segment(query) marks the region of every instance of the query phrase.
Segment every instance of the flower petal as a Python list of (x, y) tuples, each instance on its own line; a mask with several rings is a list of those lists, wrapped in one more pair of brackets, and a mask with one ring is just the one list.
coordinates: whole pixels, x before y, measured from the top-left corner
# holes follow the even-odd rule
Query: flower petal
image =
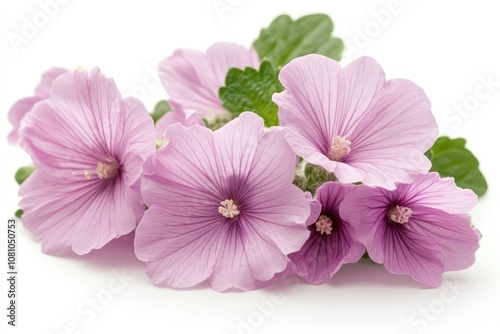
[(86, 254), (92, 249), (100, 248), (114, 238), (127, 234), (133, 230), (140, 218), (137, 214), (142, 214), (142, 204), (136, 201), (130, 189), (123, 184), (124, 180), (115, 180), (113, 186), (109, 184), (102, 185), (85, 179), (77, 182), (61, 179), (37, 170), (21, 185), (20, 192), (21, 199), (20, 206), (24, 211), (23, 223), (26, 228), (35, 234), (38, 239), (42, 240), (42, 250), (48, 254), (58, 253), (70, 247), (78, 254)]
[[(291, 128), (295, 132), (300, 133), (316, 151), (326, 155), (333, 139), (338, 129), (335, 122), (336, 110), (335, 102), (338, 90), (338, 74), (341, 70), (339, 64), (326, 57), (319, 55), (311, 55), (304, 57), (300, 57), (293, 60), (280, 71), (279, 78), (286, 90), (281, 93), (273, 95), (273, 101), (279, 106), (279, 113), (280, 125)], [(307, 159), (303, 152), (295, 152)]]
[(272, 279), (276, 273), (283, 271), (287, 267), (288, 259), (286, 255), (294, 251), (298, 250), (307, 238), (307, 231), (305, 226), (283, 226), (279, 224), (272, 224), (250, 215), (245, 215), (240, 218), (240, 224), (244, 230), (244, 235), (243, 242), (248, 261), (254, 278), (261, 281), (267, 281)]
[(335, 111), (336, 110), (335, 121), (337, 132), (332, 134), (331, 141), (336, 135), (345, 136), (350, 139), (359, 123), (369, 111), (368, 109), (370, 105), (379, 93), (385, 82), (385, 73), (379, 64), (372, 58), (364, 56), (357, 59), (348, 65), (339, 73), (338, 83), (338, 88)]
[(191, 287), (207, 279), (211, 274), (215, 265), (221, 245), (224, 240), (223, 235), (226, 225), (219, 223), (223, 219), (213, 220), (213, 216), (201, 217), (190, 216), (183, 210), (169, 210), (169, 207), (164, 207), (157, 205), (153, 205), (146, 212), (136, 231), (135, 248), (136, 256), (148, 264), (147, 274), (155, 284), (172, 286), (178, 288), (184, 288)]
[(20, 131), (23, 138), (22, 146), (32, 157), (38, 168), (43, 168), (62, 177), (71, 177), (74, 172), (94, 169), (99, 161), (105, 161), (111, 158), (120, 161), (128, 150), (136, 151), (143, 158), (155, 152), (154, 124), (142, 103), (134, 98), (122, 99), (113, 81), (103, 76), (97, 68), (88, 75), (80, 71), (63, 75), (56, 79), (53, 85), (51, 99), (36, 104), (32, 111), (24, 118)]
[(34, 104), (45, 99), (49, 98), (51, 86), (54, 80), (59, 76), (67, 72), (67, 69), (57, 68), (52, 68), (42, 74), (41, 82), (39, 84), (35, 89), (35, 96), (22, 99), (17, 101), (10, 109), (8, 115), (9, 120), (13, 126), (13, 130), (8, 137), (9, 144), (15, 145), (19, 144), (19, 133), (18, 133), (21, 122), (24, 116), (33, 108)]
[[(295, 166), (296, 158), (278, 128), (270, 128), (254, 148), (255, 152), (246, 173), (246, 177), (244, 189), (239, 195), (243, 204), (241, 209), (245, 214), (263, 221), (261, 228), (266, 229), (270, 223), (270, 227), (266, 235), (280, 245), (283, 252), (287, 254), (300, 248), (300, 240), (305, 241), (308, 234), (304, 224), (310, 215), (310, 206), (302, 191), (292, 184), (295, 173)], [(240, 115), (245, 125), (251, 123), (247, 118), (257, 117), (249, 113), (243, 113), (244, 118)], [(281, 233), (286, 233), (288, 237), (284, 238), (275, 232), (279, 228)], [(288, 235), (292, 231), (297, 236)], [(299, 230), (289, 228), (298, 226)], [(263, 120), (259, 119), (259, 125)]]
[(252, 270), (249, 263), (243, 241), (247, 236), (237, 223), (232, 225), (228, 225), (222, 237), (225, 239), (221, 246), (219, 253), (219, 257), (215, 266), (212, 274), (208, 280), (212, 288), (218, 291), (224, 291), (235, 288), (244, 291), (254, 290), (271, 284), (271, 281), (263, 282), (256, 280), (253, 276)]
[(51, 87), (55, 79), (60, 76), (69, 72), (65, 68), (53, 67), (47, 71), (42, 74), (41, 82), (39, 84), (35, 89), (35, 95), (42, 99), (47, 99), (50, 95)]
[(186, 110), (179, 104), (173, 101), (169, 101), (170, 104), (173, 110), (168, 112), (159, 119), (156, 123), (156, 133), (165, 133), (167, 128), (171, 125), (176, 123), (180, 123), (185, 126), (189, 127), (193, 125), (197, 125), (204, 126), (204, 124), (200, 117), (196, 113), (196, 111), (192, 110)]
[[(270, 197), (274, 196), (277, 189), (292, 184), (295, 174), (295, 169), (296, 157), (285, 140), (280, 129), (274, 127), (264, 134), (261, 140), (257, 142), (253, 148), (254, 154), (249, 162), (246, 172), (246, 178), (245, 182), (248, 186), (242, 196), (252, 203), (255, 200), (259, 202), (264, 202)], [(249, 205), (254, 208), (260, 205)], [(304, 207), (307, 201), (302, 201)]]
[(212, 45), (206, 50), (206, 58), (212, 69), (214, 78), (219, 86), (217, 89), (223, 86), (229, 69), (234, 68), (244, 69), (247, 67), (259, 68), (260, 62), (259, 58), (256, 52), (253, 48), (248, 49), (240, 45), (233, 43), (220, 42)]
[(426, 235), (436, 243), (441, 249), (444, 259), (445, 271), (461, 270), (470, 267), (475, 261), (475, 253), (479, 247), (479, 239), (478, 231), (471, 226), (471, 219), (469, 215), (461, 214), (450, 214), (443, 211), (421, 206), (412, 206), (413, 213), (410, 222), (413, 229), (418, 233), (422, 235)]
[(206, 113), (222, 109), (221, 102), (215, 94), (215, 90), (218, 85), (217, 81), (211, 75), (212, 71), (210, 65), (206, 61), (202, 53), (194, 50), (176, 50), (173, 55), (160, 62), (158, 69), (160, 79), (171, 99), (183, 106), (184, 108), (198, 110), (202, 116)]
[(337, 217), (340, 225), (339, 229), (342, 234), (338, 236), (338, 242), (344, 242), (344, 247), (347, 251), (342, 260), (346, 263), (353, 263), (358, 261), (365, 252), (365, 247), (357, 239), (356, 230), (353, 225), (349, 220), (343, 219), (340, 215), (340, 207), (348, 194), (352, 192), (359, 187), (351, 184), (344, 184), (337, 182), (327, 182), (317, 189), (317, 199), (322, 205), (322, 211), (329, 213)]
[(112, 180), (113, 184), (104, 189), (98, 189), (91, 198), (82, 203), (81, 212), (81, 219), (75, 227), (72, 240), (72, 249), (78, 254), (85, 254), (94, 249), (99, 249), (113, 239), (129, 233), (135, 229), (141, 218), (144, 212), (144, 204), (138, 201), (140, 199), (130, 186), (127, 180), (123, 178)]
[(468, 189), (462, 189), (457, 187), (453, 178), (441, 178), (438, 173), (421, 174), (412, 184), (404, 185), (400, 185), (401, 192), (404, 194), (403, 201), (406, 206), (411, 207), (418, 205), (435, 208), (453, 214), (468, 214), (476, 204), (478, 199), (474, 192)]
[(426, 173), (430, 168), (430, 162), (423, 153), (429, 149), (438, 137), (438, 128), (435, 120), (430, 110), (430, 102), (422, 89), (410, 81), (401, 79), (396, 79), (387, 82), (369, 107), (369, 111), (358, 125), (349, 139), (352, 143), (350, 155), (343, 161), (360, 170), (364, 177), (362, 182), (369, 186), (379, 186), (389, 189), (395, 189), (395, 183), (408, 183), (413, 181), (419, 173)]
[(255, 228), (262, 232), (262, 235), (276, 243), (281, 250), (286, 254), (299, 250), (301, 246), (307, 238), (309, 233), (306, 228), (305, 223), (310, 214), (310, 208), (307, 201), (303, 197), (302, 191), (293, 185), (283, 186), (283, 187), (272, 196), (262, 197), (261, 201), (253, 200), (251, 203), (245, 202), (245, 207), (240, 208), (244, 211), (246, 216), (252, 217), (255, 224)]
[[(50, 175), (44, 173), (39, 170), (35, 170), (31, 176), (22, 184), (19, 190), (19, 196), (22, 198), (19, 205), (24, 210), (23, 217), (23, 226), (34, 234), (37, 240), (43, 241), (42, 246), (43, 251), (50, 254), (57, 253), (71, 247), (71, 243), (75, 221), (79, 219), (80, 212), (76, 209), (82, 204), (77, 199), (85, 199), (88, 195), (89, 190), (84, 184), (74, 183), (67, 185), (56, 180), (54, 181)], [(51, 190), (51, 196), (47, 199), (47, 189)], [(70, 190), (69, 195), (66, 190)]]
[(143, 103), (139, 100), (132, 97), (122, 98), (120, 102), (120, 110), (117, 119), (118, 123), (113, 126), (110, 137), (114, 139), (109, 145), (112, 152), (121, 152), (117, 155), (123, 158), (123, 151), (132, 151), (137, 153), (143, 160), (156, 152), (155, 142), (154, 123)]
[(306, 199), (309, 201), (309, 204), (311, 212), (307, 220), (306, 221), (306, 226), (308, 226), (314, 224), (317, 220), (321, 213), (322, 206), (320, 202), (316, 199), (312, 199), (312, 196), (310, 192), (305, 192)]
[(207, 117), (214, 115), (225, 117), (230, 115), (223, 107), (218, 95), (218, 89), (224, 85), (226, 76), (229, 69), (233, 67), (241, 68), (250, 67), (258, 67), (259, 61), (254, 50), (249, 50), (236, 44), (228, 43), (218, 43), (211, 46), (205, 54), (197, 51), (184, 49), (177, 50), (174, 54), (161, 62), (158, 69), (160, 78), (164, 87), (172, 100), (180, 104), (183, 108), (197, 110), (200, 116)]
[(353, 226), (358, 240), (366, 245), (372, 240), (378, 227), (377, 224), (386, 218), (388, 210), (391, 204), (391, 198), (388, 198), (389, 192), (379, 188), (372, 188), (362, 185), (358, 185), (346, 195), (339, 208), (339, 212), (342, 219), (349, 222)]
[(306, 278), (307, 282), (311, 284), (320, 284), (333, 277), (343, 264), (348, 263), (354, 263), (358, 261), (364, 253), (365, 247), (353, 239), (352, 227), (347, 223), (342, 223), (337, 231), (333, 231), (331, 235), (322, 235), (312, 230), (310, 236), (300, 251), (290, 254), (289, 257), (296, 265), (298, 275)]
[(280, 125), (292, 127), (296, 132), (300, 133), (320, 152), (326, 156), (334, 138), (338, 136), (350, 138), (356, 126), (372, 101), (375, 95), (384, 84), (385, 76), (379, 65), (371, 58), (363, 57), (355, 61), (342, 70), (337, 62), (320, 55), (311, 55), (292, 60), (280, 73), (280, 80), (286, 88), (285, 92), (273, 95), (273, 100), (279, 106)]
[(237, 196), (236, 192), (239, 187), (243, 188), (244, 183), (251, 168), (259, 140), (262, 135), (263, 123), (262, 119), (253, 113), (244, 113), (214, 133), (210, 129), (194, 126), (187, 129), (178, 123), (169, 127), (167, 133), (169, 144), (158, 151), (156, 156), (146, 162), (144, 168), (145, 177), (143, 191), (146, 205), (150, 206), (158, 202), (158, 198), (163, 202), (177, 202), (189, 198), (198, 205), (209, 205), (219, 215), (217, 209), (220, 201)]
[[(260, 154), (268, 154), (268, 150), (262, 149), (266, 143), (275, 144), (277, 146), (271, 149), (273, 153), (278, 152), (280, 148), (287, 144), (283, 139), (280, 143), (280, 135), (275, 135), (274, 130), (263, 135), (264, 124), (262, 118), (251, 112), (243, 112), (240, 116), (214, 132), (217, 147), (220, 152), (220, 161), (227, 161), (227, 163), (222, 164), (219, 168), (223, 170), (226, 180), (232, 178), (232, 184), (234, 188), (249, 188), (256, 190), (254, 187), (244, 187), (243, 184), (250, 184), (254, 181), (252, 176), (260, 172), (267, 167), (270, 160), (269, 154), (261, 158)], [(277, 171), (271, 168), (263, 177), (267, 177), (271, 173), (278, 181), (283, 179)], [(277, 158), (294, 156), (289, 148), (285, 147), (284, 153), (276, 157)], [(288, 167), (289, 160), (286, 160), (281, 163)], [(240, 194), (232, 193), (233, 196), (240, 197)], [(291, 176), (285, 173), (284, 179)], [(289, 178), (287, 183), (292, 183)]]
[[(78, 71), (61, 76), (54, 81), (50, 99), (50, 107), (54, 109), (59, 119), (53, 117), (58, 124), (69, 128), (66, 132), (70, 138), (79, 140), (90, 152), (94, 151), (100, 155), (107, 155), (110, 148), (120, 141), (121, 136), (117, 136), (112, 130), (117, 124), (122, 125), (124, 120), (119, 119), (120, 113), (120, 104), (121, 96), (113, 80), (105, 77), (97, 67), (90, 72)], [(46, 108), (43, 112), (48, 113), (51, 111)]]
[[(71, 177), (73, 172), (95, 168), (96, 162), (100, 160), (95, 156), (108, 156), (101, 152), (100, 145), (93, 137), (93, 132), (88, 124), (73, 121), (68, 119), (62, 114), (52, 108), (48, 101), (42, 101), (37, 104), (30, 113), (26, 115), (23, 121), (19, 132), (22, 139), (21, 145), (32, 158), (37, 168), (42, 169), (54, 175), (58, 174), (62, 177)], [(87, 136), (83, 137), (77, 132), (85, 127)]]
[(33, 107), (37, 102), (42, 100), (38, 97), (28, 97), (17, 101), (10, 109), (8, 113), (8, 118), (10, 122), (13, 126), (13, 130), (9, 133), (8, 138), (9, 144), (14, 145), (19, 144), (19, 129), (21, 122), (24, 117)]
[(389, 272), (396, 274), (407, 274), (417, 281), (433, 287), (437, 287), (441, 284), (442, 278), (442, 274), (445, 270), (444, 259), (439, 246), (427, 236), (416, 233), (412, 229), (405, 226), (397, 226), (388, 223), (386, 224), (379, 224), (372, 241), (367, 244), (367, 250), (369, 255), (372, 260), (378, 263), (383, 263)]

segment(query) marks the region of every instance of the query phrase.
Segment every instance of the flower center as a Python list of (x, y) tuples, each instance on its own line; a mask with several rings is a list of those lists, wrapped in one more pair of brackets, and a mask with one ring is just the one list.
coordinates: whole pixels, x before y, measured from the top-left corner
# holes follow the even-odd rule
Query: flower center
[(156, 148), (157, 150), (162, 147), (169, 143), (165, 132), (157, 132), (156, 135)]
[(325, 234), (330, 235), (332, 230), (333, 230), (332, 224), (333, 224), (332, 220), (328, 217), (324, 215), (320, 215), (320, 216), (315, 224), (316, 226), (316, 231), (320, 232), (320, 234), (327, 233)]
[(348, 156), (351, 150), (350, 148), (351, 142), (344, 137), (341, 137), (337, 135), (333, 142), (332, 146), (331, 146), (328, 154), (328, 158), (333, 161), (341, 161), (347, 156)]
[(109, 179), (115, 177), (120, 167), (118, 163), (114, 161), (110, 162), (105, 163), (99, 162), (94, 170), (89, 170), (77, 171), (73, 172), (73, 175), (84, 175), (88, 179), (92, 179), (93, 175), (97, 175), (99, 179)]
[(157, 139), (156, 142), (156, 148), (157, 150), (164, 146), (168, 143), (168, 141), (165, 137), (165, 139)]
[(221, 202), (220, 201), (220, 206), (218, 208), (218, 212), (223, 216), (227, 218), (233, 218), (239, 214), (240, 212), (232, 199), (230, 200), (225, 200)]
[(402, 206), (396, 205), (395, 207), (391, 209), (388, 213), (388, 218), (392, 221), (396, 223), (403, 224), (408, 223), (409, 220), (412, 214), (412, 210), (409, 208)]

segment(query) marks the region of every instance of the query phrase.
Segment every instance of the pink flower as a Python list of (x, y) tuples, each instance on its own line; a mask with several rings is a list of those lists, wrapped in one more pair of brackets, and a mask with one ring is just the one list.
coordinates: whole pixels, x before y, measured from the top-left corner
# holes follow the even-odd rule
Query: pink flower
[(27, 97), (17, 101), (10, 109), (8, 114), (8, 118), (13, 127), (13, 129), (9, 135), (8, 140), (10, 144), (15, 145), (19, 144), (19, 135), (18, 133), (21, 122), (23, 118), (32, 108), (38, 102), (48, 98), (50, 93), (50, 89), (54, 80), (61, 75), (68, 72), (66, 69), (54, 67), (43, 73), (42, 76), (41, 81), (35, 89), (35, 96)]
[(288, 263), (287, 254), (299, 250), (309, 235), (304, 223), (310, 214), (309, 204), (302, 191), (292, 184), (295, 170), (295, 156), (284, 139), (279, 128), (272, 128), (265, 133), (263, 120), (255, 114), (246, 112), (217, 131), (197, 126), (186, 128), (180, 124), (171, 125), (167, 131), (168, 144), (144, 162), (143, 195), (148, 209), (137, 229), (135, 243), (137, 257), (148, 264), (147, 274), (155, 284), (181, 288), (191, 287), (205, 281), (218, 291), (231, 289), (252, 290), (273, 279), (274, 274), (283, 271)]
[(320, 166), (332, 173), (343, 183), (362, 182), (367, 185), (395, 189), (395, 182), (406, 183), (412, 182), (418, 174), (427, 172), (431, 165), (423, 153), (429, 149), (438, 137), (438, 128), (430, 110), (430, 103), (425, 94), (420, 88), (410, 81), (402, 79), (385, 80), (385, 75), (379, 64), (371, 58), (362, 57), (342, 69), (336, 61), (320, 55), (308, 55), (292, 61), (281, 70), (279, 78), (286, 90), (273, 96), (273, 100), (279, 107), (279, 117), (286, 139), (296, 153), (309, 163)]
[(156, 123), (156, 132), (157, 146), (160, 147), (167, 143), (166, 135), (166, 131), (169, 126), (173, 124), (179, 123), (187, 127), (194, 125), (206, 126), (202, 120), (196, 113), (194, 110), (185, 110), (177, 103), (171, 100), (169, 103), (173, 110), (168, 112), (159, 119)]
[(340, 207), (341, 217), (353, 224), (357, 231), (360, 241), (364, 243), (372, 260), (385, 266), (393, 274), (407, 274), (417, 281), (433, 287), (440, 286), (443, 272), (466, 269), (475, 262), (475, 253), (479, 246), (479, 232), (471, 226), (471, 218), (467, 213), (472, 209), (477, 201), (477, 197), (472, 191), (457, 188), (452, 178), (441, 179), (437, 173), (421, 174), (412, 184), (398, 184), (396, 190), (391, 191), (360, 186), (347, 195)]
[(223, 117), (230, 116), (229, 112), (224, 109), (218, 95), (219, 89), (225, 85), (225, 80), (228, 70), (234, 67), (242, 69), (249, 67), (258, 68), (260, 63), (257, 53), (252, 49), (247, 49), (242, 46), (231, 43), (215, 43), (204, 53), (187, 49), (179, 49), (171, 56), (162, 61), (159, 65), (159, 75), (163, 85), (171, 99), (186, 109), (196, 110), (200, 117), (211, 119), (218, 116)]
[(356, 240), (353, 226), (347, 221), (341, 218), (339, 212), (340, 205), (347, 194), (357, 187), (353, 185), (347, 185), (336, 182), (327, 182), (316, 191), (317, 200), (311, 200), (311, 215), (306, 223), (310, 232), (310, 236), (301, 249), (297, 252), (290, 254), (289, 257), (296, 267), (296, 273), (300, 276), (305, 277), (308, 283), (315, 284), (319, 284), (331, 278), (340, 268), (345, 263), (355, 263), (361, 258), (365, 251), (365, 246)]
[(20, 128), (21, 144), (34, 160), (37, 170), (22, 185), (20, 191), (21, 200), (20, 207), (24, 210), (23, 223), (42, 243), (42, 250), (47, 253), (56, 253), (70, 247), (79, 255), (101, 247), (113, 239), (131, 232), (136, 226), (143, 214), (144, 208), (139, 189), (131, 187), (141, 176), (143, 160), (155, 152), (155, 138), (153, 121), (140, 101), (133, 98), (122, 98), (114, 82), (102, 75), (98, 68), (88, 73), (78, 71), (61, 76), (54, 81), (49, 99), (38, 103), (24, 119)]

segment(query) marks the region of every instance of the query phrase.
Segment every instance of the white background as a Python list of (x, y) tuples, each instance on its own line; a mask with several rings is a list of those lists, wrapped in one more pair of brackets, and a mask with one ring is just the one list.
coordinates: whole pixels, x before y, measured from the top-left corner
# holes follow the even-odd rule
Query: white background
[[(6, 327), (6, 267), (5, 224), (1, 224), (0, 326), (9, 333), (243, 333), (492, 333), (499, 329), (500, 289), (500, 225), (498, 221), (498, 113), (500, 109), (500, 50), (498, 36), (500, 21), (493, 1), (421, 1), (401, 0), (392, 14), (376, 21), (376, 13), (393, 8), (389, 0), (365, 1), (305, 1), (221, 0), (232, 8), (221, 15), (213, 8), (214, 0), (186, 1), (125, 1), (67, 0), (38, 32), (15, 50), (9, 41), (8, 34), (21, 34), (25, 18), (31, 22), (43, 10), (38, 0), (19, 1), (2, 1), (0, 12), (1, 36), (0, 130), (1, 220), (6, 222), (17, 208), (17, 188), (13, 176), (17, 168), (30, 162), (21, 149), (5, 144), (8, 131), (7, 110), (17, 99), (31, 95), (41, 73), (51, 67), (99, 66), (106, 75), (114, 78), (123, 95), (141, 94), (143, 101), (150, 110), (157, 100), (167, 98), (166, 93), (151, 76), (159, 62), (179, 47), (205, 50), (213, 42), (230, 41), (248, 45), (256, 38), (261, 27), (267, 26), (275, 16), (285, 12), (296, 18), (308, 13), (323, 12), (329, 14), (336, 24), (335, 34), (345, 40), (352, 52), (346, 57), (352, 59), (362, 54), (370, 55), (380, 62), (389, 78), (401, 77), (413, 80), (425, 90), (433, 103), (433, 111), (444, 134), (467, 137), (469, 147), (481, 159), (482, 169), (490, 182), (490, 190), (473, 211), (473, 220), (484, 236), (475, 265), (468, 270), (444, 274), (444, 285), (436, 289), (425, 289), (407, 277), (390, 275), (380, 266), (364, 262), (343, 267), (330, 283), (317, 286), (289, 283), (247, 293), (218, 293), (205, 287), (181, 291), (153, 286), (144, 273), (145, 265), (135, 258), (130, 239), (119, 239), (110, 246), (82, 257), (72, 256), (59, 257), (44, 255), (29, 233), (20, 226), (18, 240), (19, 245), (18, 328)], [(490, 78), (497, 87), (487, 87), (481, 82)], [(90, 311), (91, 299), (96, 299), (98, 311)], [(114, 277), (124, 270), (124, 284)], [(453, 107), (460, 106), (466, 112), (459, 114)], [(475, 95), (478, 89), (483, 95), (478, 99)]]

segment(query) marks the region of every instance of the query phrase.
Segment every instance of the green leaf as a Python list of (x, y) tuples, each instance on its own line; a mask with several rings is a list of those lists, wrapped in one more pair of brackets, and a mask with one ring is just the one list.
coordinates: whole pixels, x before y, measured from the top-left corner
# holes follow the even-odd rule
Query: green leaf
[(269, 61), (263, 61), (259, 70), (248, 67), (243, 70), (235, 68), (231, 68), (226, 76), (225, 87), (220, 88), (219, 92), (219, 96), (223, 103), (223, 107), (230, 112), (236, 117), (244, 111), (251, 111), (256, 113), (262, 117), (267, 127), (278, 125), (278, 107), (272, 100), (272, 95), (276, 92), (280, 92), (284, 89), (279, 81), (277, 71)]
[(35, 167), (33, 166), (24, 166), (26, 167), (22, 167), (16, 172), (15, 177), (16, 182), (20, 185), (32, 174), (35, 169)]
[(18, 209), (15, 214), (15, 215), (17, 218), (21, 218), (23, 214), (23, 210), (19, 209)]
[(323, 168), (319, 166), (311, 164), (306, 163), (304, 169), (304, 177), (303, 182), (301, 186), (302, 190), (311, 192), (314, 195), (319, 187), (323, 184), (327, 182), (334, 181), (338, 181), (334, 174), (327, 171)]
[(465, 148), (466, 142), (466, 140), (462, 138), (451, 139), (448, 137), (441, 137), (436, 140), (436, 141), (431, 149), (432, 150), (433, 154), (437, 154), (448, 149), (453, 148), (461, 149)]
[(278, 68), (283, 66), (293, 59), (302, 56), (313, 53), (324, 55), (336, 60), (339, 60), (344, 49), (344, 44), (341, 39), (332, 36), (334, 26), (332, 21), (327, 15), (321, 14), (314, 14), (302, 17), (294, 21), (287, 15), (278, 16), (268, 27), (261, 30), (259, 38), (254, 41), (253, 45), (261, 60), (268, 59)]
[(150, 114), (153, 119), (154, 123), (156, 124), (156, 123), (161, 117), (167, 113), (168, 112), (173, 110), (167, 101), (159, 101), (156, 105), (154, 111)]
[(463, 188), (471, 189), (479, 196), (483, 196), (487, 191), (488, 187), (487, 182), (485, 178), (479, 169), (475, 169), (461, 178), (459, 186)]
[(473, 190), (479, 196), (483, 196), (487, 190), (487, 183), (479, 168), (479, 162), (472, 152), (465, 148), (466, 140), (462, 138), (452, 139), (445, 137), (440, 137), (426, 155), (431, 158), (432, 166), (431, 171), (437, 172), (443, 177), (454, 177), (457, 186)]

